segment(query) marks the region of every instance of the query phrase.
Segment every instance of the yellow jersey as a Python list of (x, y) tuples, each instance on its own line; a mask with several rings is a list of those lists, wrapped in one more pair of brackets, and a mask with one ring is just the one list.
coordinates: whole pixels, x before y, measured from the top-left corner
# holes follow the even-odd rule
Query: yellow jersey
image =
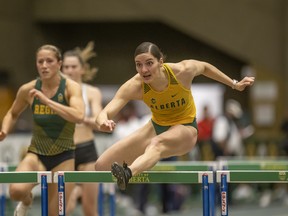
[(158, 92), (152, 89), (151, 85), (142, 82), (143, 98), (144, 103), (149, 107), (152, 113), (152, 120), (156, 123), (163, 126), (171, 126), (179, 124), (185, 124), (193, 122), (196, 116), (196, 109), (193, 97), (190, 89), (185, 88), (176, 78), (174, 73), (170, 67), (166, 64), (164, 64), (164, 68), (169, 80), (168, 86), (164, 91)]

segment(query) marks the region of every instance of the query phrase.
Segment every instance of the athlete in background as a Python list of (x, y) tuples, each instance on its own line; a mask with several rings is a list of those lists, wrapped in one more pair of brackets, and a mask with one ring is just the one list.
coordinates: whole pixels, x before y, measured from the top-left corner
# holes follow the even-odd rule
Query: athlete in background
[[(85, 83), (91, 81), (96, 74), (97, 70), (96, 68), (91, 68), (88, 62), (88, 60), (97, 54), (93, 51), (94, 45), (91, 41), (84, 50), (76, 49), (65, 52), (63, 56), (63, 65), (62, 69), (63, 73), (81, 85), (82, 89), (82, 93), (85, 105), (85, 116), (84, 121), (80, 124), (76, 124), (74, 139), (76, 145), (75, 158), (75, 170), (82, 171), (90, 171), (94, 170), (94, 162), (97, 160), (98, 156), (95, 145), (94, 138), (95, 140), (94, 130), (96, 129), (95, 120), (96, 117), (102, 109), (102, 95), (99, 88)], [(68, 215), (73, 211), (76, 206), (78, 198), (81, 198), (83, 210), (85, 216), (97, 216), (98, 214), (97, 202), (98, 194), (98, 183), (86, 183), (84, 184), (76, 184), (68, 203), (66, 214)]]
[[(16, 171), (52, 171), (53, 173), (59, 171), (74, 171), (74, 166), (75, 146), (73, 138), (75, 126), (75, 123), (81, 123), (84, 117), (84, 104), (80, 85), (73, 80), (64, 78), (61, 74), (60, 70), (62, 63), (62, 58), (60, 50), (56, 47), (52, 45), (43, 45), (36, 51), (36, 62), (39, 78), (31, 81), (21, 86), (18, 91), (13, 104), (3, 119), (2, 126), (0, 133), (0, 141), (4, 140), (8, 133), (11, 132), (17, 120), (22, 112), (28, 108), (32, 108), (33, 124), (32, 139), (26, 155), (17, 167)], [(26, 216), (33, 200), (32, 190), (37, 184), (25, 183), (10, 184), (9, 191), (11, 200), (19, 201), (13, 216)], [(58, 216), (58, 189), (57, 184), (49, 184), (48, 191), (48, 210), (50, 216)], [(67, 200), (69, 199), (73, 185), (69, 183), (65, 187), (65, 195)]]

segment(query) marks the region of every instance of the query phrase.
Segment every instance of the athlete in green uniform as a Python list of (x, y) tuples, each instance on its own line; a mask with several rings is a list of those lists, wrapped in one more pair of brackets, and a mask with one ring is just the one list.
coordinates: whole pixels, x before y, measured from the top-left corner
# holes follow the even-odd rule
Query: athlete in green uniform
[[(170, 157), (183, 155), (189, 152), (194, 146), (197, 140), (196, 111), (192, 95), (190, 90), (193, 79), (199, 75), (203, 75), (227, 85), (237, 90), (242, 91), (248, 86), (252, 85), (254, 81), (254, 77), (245, 77), (239, 82), (230, 78), (215, 67), (208, 63), (194, 60), (186, 60), (176, 63), (168, 63), (164, 64), (163, 55), (159, 49), (155, 44), (148, 42), (144, 42), (137, 47), (135, 51), (134, 58), (136, 66), (137, 74), (121, 86), (114, 97), (98, 116), (96, 122), (102, 132), (112, 132), (116, 125), (112, 118), (131, 100), (143, 100), (148, 106), (152, 113), (152, 120), (131, 135), (121, 140), (113, 145), (102, 154), (96, 162), (95, 167), (96, 170), (109, 170), (112, 163), (112, 174), (117, 178), (117, 182), (120, 189), (125, 190), (129, 180), (133, 176), (151, 168), (161, 159)], [(124, 162), (123, 166), (118, 164)]]
[[(57, 47), (50, 45), (44, 45), (37, 50), (36, 57), (36, 66), (40, 77), (23, 85), (19, 89), (15, 101), (3, 120), (2, 127), (0, 134), (0, 141), (4, 140), (7, 135), (12, 129), (21, 113), (28, 107), (32, 109), (33, 121), (33, 126), (32, 139), (27, 152), (24, 158), (19, 164), (16, 171), (61, 171), (74, 170), (74, 156), (75, 146), (73, 138), (75, 126), (75, 123), (81, 123), (84, 117), (84, 104), (80, 85), (74, 81), (61, 77), (60, 70), (62, 62), (61, 57), (61, 53)], [(10, 184), (9, 192), (12, 200), (20, 201), (15, 210), (14, 215), (21, 216), (27, 215), (28, 210), (32, 203), (33, 197), (31, 192), (36, 184), (22, 183)], [(58, 215), (58, 201), (57, 184), (50, 184), (48, 188), (49, 215)], [(69, 198), (71, 191), (73, 185), (68, 184), (65, 189), (67, 199)]]

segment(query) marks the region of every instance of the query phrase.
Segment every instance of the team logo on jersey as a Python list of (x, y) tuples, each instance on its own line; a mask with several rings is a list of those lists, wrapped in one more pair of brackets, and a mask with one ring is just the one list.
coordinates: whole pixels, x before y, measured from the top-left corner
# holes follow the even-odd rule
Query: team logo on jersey
[(155, 104), (156, 103), (156, 99), (154, 98), (152, 98), (151, 101), (152, 104)]
[(160, 110), (165, 110), (178, 109), (179, 107), (183, 107), (187, 105), (187, 103), (184, 98), (180, 98), (182, 99), (177, 99), (177, 100), (161, 104), (156, 104), (156, 100), (151, 99), (152, 104), (151, 102), (150, 107), (151, 109)]
[(58, 102), (63, 102), (64, 100), (63, 95), (64, 94), (60, 93), (58, 95)]

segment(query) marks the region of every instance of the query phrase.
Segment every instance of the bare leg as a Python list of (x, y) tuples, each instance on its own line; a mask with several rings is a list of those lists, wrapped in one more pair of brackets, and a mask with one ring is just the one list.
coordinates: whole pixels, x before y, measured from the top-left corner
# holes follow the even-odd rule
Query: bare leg
[[(125, 190), (129, 181), (131, 177), (151, 168), (161, 159), (173, 156), (179, 156), (189, 152), (194, 146), (196, 142), (197, 138), (197, 130), (193, 127), (189, 126), (177, 125), (169, 128), (169, 130), (155, 137), (148, 140), (145, 145), (146, 146), (143, 154), (141, 154), (131, 163), (130, 167), (127, 167), (127, 164), (123, 164), (123, 168), (117, 161), (112, 164), (112, 174), (117, 178), (117, 182), (118, 186), (121, 190)], [(126, 148), (124, 151), (123, 148), (127, 142), (129, 144), (133, 136), (131, 136), (121, 142), (116, 147), (120, 156), (124, 156), (121, 153), (125, 152)]]
[(82, 195), (82, 186), (80, 185), (75, 185), (75, 186), (72, 191), (70, 198), (67, 204), (66, 210), (66, 214), (67, 216), (71, 214), (75, 209), (77, 205), (78, 197), (79, 199)]
[(164, 158), (174, 156), (178, 156), (182, 155), (191, 151), (195, 144), (197, 140), (197, 132), (195, 128), (181, 125), (177, 125), (172, 127), (167, 131), (153, 138), (150, 143), (147, 147), (143, 155), (139, 156), (129, 167), (132, 172), (132, 175), (136, 175), (142, 172), (150, 169), (155, 166), (157, 162)]
[[(9, 186), (9, 190), (10, 198), (13, 200), (17, 201), (21, 201), (24, 205), (28, 206), (31, 205), (33, 200), (31, 190), (38, 184), (20, 183), (16, 183), (14, 184), (10, 184)], [(45, 170), (44, 166), (38, 161), (38, 157), (34, 154), (30, 153), (27, 153), (26, 155), (20, 163), (17, 168), (16, 171), (43, 171)]]
[(114, 144), (103, 153), (99, 157), (95, 164), (95, 170), (100, 171), (111, 171), (111, 164), (114, 162), (121, 164), (125, 161), (127, 164), (131, 164), (135, 159), (144, 153), (146, 148), (150, 143), (151, 139), (155, 136), (155, 132), (153, 126), (149, 121), (146, 125), (129, 136), (119, 141)]
[[(82, 206), (84, 213), (85, 216), (98, 216), (98, 183), (86, 183), (82, 185)], [(91, 171), (94, 167), (94, 163), (89, 163), (88, 165), (87, 163), (83, 169), (81, 167), (81, 170)]]
[[(55, 183), (51, 183), (53, 184), (49, 184), (48, 188), (48, 192), (49, 212), (49, 216), (57, 216), (59, 215), (58, 208), (58, 185)], [(55, 167), (52, 171), (53, 173), (59, 171), (74, 171), (74, 159), (70, 159), (63, 162), (59, 165)], [(65, 183), (65, 203), (68, 203), (70, 196), (75, 184), (73, 183)]]

